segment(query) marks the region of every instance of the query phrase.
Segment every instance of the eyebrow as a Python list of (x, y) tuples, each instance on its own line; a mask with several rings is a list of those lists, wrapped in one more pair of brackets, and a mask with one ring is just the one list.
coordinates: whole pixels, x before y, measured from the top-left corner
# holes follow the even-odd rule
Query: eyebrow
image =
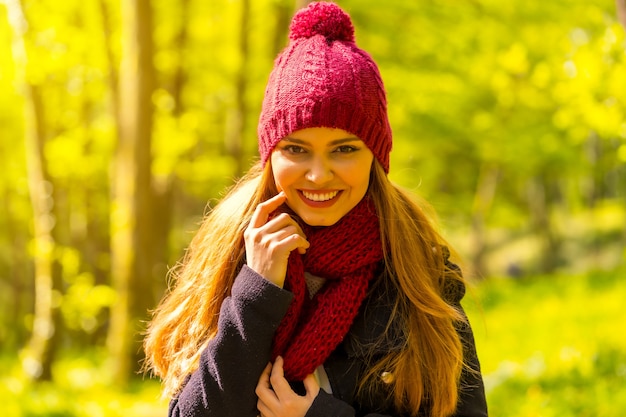
[[(356, 141), (361, 141), (361, 139), (355, 136), (355, 137), (342, 138), (330, 141), (327, 145), (338, 145)], [(282, 140), (302, 145), (306, 145), (310, 144), (310, 142), (305, 140), (291, 137), (287, 136)]]

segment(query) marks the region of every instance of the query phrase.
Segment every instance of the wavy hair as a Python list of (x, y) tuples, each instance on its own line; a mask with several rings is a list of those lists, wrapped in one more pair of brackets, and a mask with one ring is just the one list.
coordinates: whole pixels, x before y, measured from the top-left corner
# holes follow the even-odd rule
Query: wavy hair
[(446, 281), (451, 280), (464, 284), (460, 272), (446, 267), (444, 253), (448, 246), (432, 224), (432, 216), (426, 214), (427, 204), (388, 180), (382, 167), (375, 163), (373, 167), (369, 193), (375, 204), (379, 215), (384, 257), (385, 275), (389, 280), (384, 284), (393, 294), (397, 294), (388, 326), (395, 322), (401, 323), (405, 344), (401, 352), (392, 352), (375, 362), (367, 371), (359, 386), (359, 395), (366, 395), (370, 389), (386, 384), (396, 408), (416, 416), (421, 406), (430, 408), (429, 415), (439, 417), (448, 416), (455, 411), (458, 399), (458, 389), (461, 373), (464, 366), (462, 341), (454, 325), (466, 321), (464, 314), (443, 297), (445, 290), (455, 284)]
[[(462, 313), (443, 299), (442, 292), (446, 273), (441, 248), (444, 242), (415, 198), (389, 181), (381, 165), (374, 160), (369, 190), (379, 214), (384, 253), (384, 267), (396, 297), (391, 319), (401, 321), (406, 342), (404, 348), (375, 361), (361, 381), (358, 395), (365, 395), (383, 382), (390, 391), (395, 407), (416, 416), (421, 406), (430, 408), (432, 416), (443, 417), (452, 414), (456, 408), (460, 375), (463, 367), (463, 346), (454, 324), (464, 320)], [(258, 162), (205, 217), (179, 265), (170, 271), (174, 284), (153, 313), (144, 342), (146, 357), (143, 370), (151, 371), (163, 380), (163, 397), (173, 397), (181, 389), (186, 377), (198, 367), (200, 353), (217, 331), (220, 308), (223, 301), (229, 295), (236, 276), (244, 262), (244, 248), (243, 234), (257, 205), (277, 193), (269, 161), (264, 168)], [(452, 274), (452, 279), (462, 280), (460, 274)], [(381, 374), (394, 377), (381, 379)]]

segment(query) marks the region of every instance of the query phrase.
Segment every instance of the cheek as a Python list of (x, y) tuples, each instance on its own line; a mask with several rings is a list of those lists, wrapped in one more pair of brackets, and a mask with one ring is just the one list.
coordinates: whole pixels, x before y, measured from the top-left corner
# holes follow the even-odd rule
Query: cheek
[(369, 158), (367, 158), (366, 162), (364, 165), (364, 174), (362, 178), (365, 190), (364, 193), (369, 189), (369, 186), (371, 181), (372, 173), (373, 169), (374, 159), (373, 155), (370, 153)]
[(354, 165), (352, 168), (346, 171), (346, 181), (350, 183), (352, 187), (361, 191), (365, 193), (369, 186), (370, 178), (371, 165), (365, 161)]
[(361, 178), (359, 185), (356, 187), (359, 189), (359, 193), (362, 198), (365, 194), (366, 194), (369, 187), (369, 176), (367, 177)]
[(293, 168), (290, 169), (287, 165), (281, 162), (280, 158), (272, 158), (272, 171), (276, 187), (277, 187), (278, 191), (284, 191), (286, 187), (288, 187), (292, 180), (291, 178), (294, 176), (293, 172)]

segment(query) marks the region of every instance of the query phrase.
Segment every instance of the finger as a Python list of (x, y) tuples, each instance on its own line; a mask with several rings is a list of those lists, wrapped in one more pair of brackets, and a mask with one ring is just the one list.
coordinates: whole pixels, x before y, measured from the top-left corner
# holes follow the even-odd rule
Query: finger
[(266, 223), (268, 219), (270, 214), (286, 201), (286, 197), (285, 193), (281, 191), (275, 196), (259, 204), (256, 208), (251, 218), (250, 224), (252, 228), (257, 228), (262, 226)]
[(267, 416), (271, 415), (271, 410), (263, 401), (259, 400), (258, 399), (257, 405), (257, 409), (259, 412), (259, 416)]
[(269, 249), (278, 256), (284, 255), (285, 262), (293, 250), (304, 251), (309, 248), (310, 244), (306, 238), (295, 232), (291, 233), (285, 229), (277, 232), (271, 239), (272, 241), (268, 246)]
[(257, 403), (257, 409), (259, 412), (258, 416), (260, 417), (271, 416), (272, 414), (271, 409), (265, 404), (260, 400)]
[(268, 220), (264, 225), (258, 226), (258, 229), (262, 229), (266, 232), (272, 232), (289, 227), (294, 228), (297, 233), (303, 235), (304, 237), (304, 233), (299, 223), (292, 217), (286, 213), (281, 213)]
[(263, 226), (258, 228), (259, 232), (266, 234), (277, 233), (282, 233), (284, 237), (296, 234), (306, 241), (306, 236), (302, 229), (301, 225), (296, 221), (288, 214), (283, 213), (270, 220)]
[(271, 385), (275, 393), (279, 400), (293, 393), (293, 391), (289, 383), (284, 377), (284, 369), (283, 367), (284, 361), (282, 357), (278, 356), (274, 363), (271, 373), (270, 378)]
[(281, 253), (287, 258), (290, 252), (297, 249), (302, 255), (310, 245), (301, 227), (292, 217), (283, 213), (268, 221), (265, 225), (246, 232), (244, 237), (248, 243), (256, 245), (258, 244), (262, 247), (270, 250), (274, 253)]
[(260, 376), (259, 381), (257, 385), (266, 388), (270, 389), (271, 387), (269, 378), (272, 367), (272, 363), (268, 363), (262, 372)]
[(273, 365), (269, 363), (262, 372), (256, 387), (255, 392), (258, 398), (257, 407), (263, 414), (268, 414), (270, 404), (276, 404), (278, 400), (272, 388), (270, 381), (270, 373)]
[(315, 376), (313, 374), (309, 374), (303, 381), (304, 386), (306, 391), (306, 397), (310, 398), (312, 400), (316, 398), (320, 390), (320, 387)]
[(279, 376), (284, 378), (284, 359), (281, 355), (277, 356), (272, 367), (271, 372), (271, 376)]

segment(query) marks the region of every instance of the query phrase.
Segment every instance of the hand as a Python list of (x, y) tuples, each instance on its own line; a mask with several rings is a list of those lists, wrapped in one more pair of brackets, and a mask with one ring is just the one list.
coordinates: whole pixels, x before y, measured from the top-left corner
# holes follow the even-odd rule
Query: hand
[(289, 255), (294, 250), (298, 250), (302, 255), (310, 245), (299, 224), (288, 213), (281, 213), (270, 219), (270, 214), (286, 201), (286, 196), (282, 191), (279, 194), (258, 205), (250, 220), (250, 224), (244, 232), (247, 265), (268, 280), (281, 287), (284, 283)]
[(313, 374), (308, 375), (303, 381), (306, 392), (306, 396), (301, 396), (295, 393), (291, 388), (288, 382), (284, 377), (283, 364), (283, 359), (279, 356), (272, 367), (271, 363), (267, 365), (260, 377), (256, 390), (258, 398), (257, 407), (262, 417), (304, 417), (319, 393), (320, 387)]

